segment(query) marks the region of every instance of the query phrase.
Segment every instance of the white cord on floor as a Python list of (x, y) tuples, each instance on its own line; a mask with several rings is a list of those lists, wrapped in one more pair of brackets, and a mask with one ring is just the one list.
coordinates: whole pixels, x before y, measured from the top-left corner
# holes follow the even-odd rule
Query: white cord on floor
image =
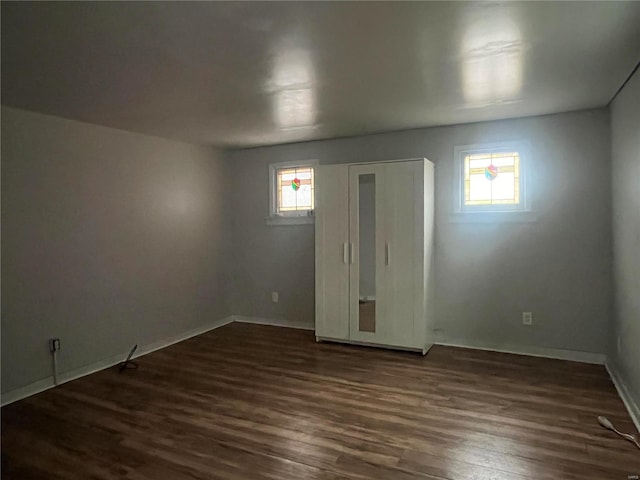
[(632, 435), (623, 433), (617, 430), (614, 426), (606, 417), (602, 416), (598, 416), (598, 421), (603, 427), (608, 429), (614, 432), (623, 438), (635, 444), (640, 449), (640, 444), (636, 438)]
[(58, 384), (58, 376), (57, 355), (57, 351), (54, 350), (52, 353), (53, 359), (53, 377), (54, 385), (57, 386)]

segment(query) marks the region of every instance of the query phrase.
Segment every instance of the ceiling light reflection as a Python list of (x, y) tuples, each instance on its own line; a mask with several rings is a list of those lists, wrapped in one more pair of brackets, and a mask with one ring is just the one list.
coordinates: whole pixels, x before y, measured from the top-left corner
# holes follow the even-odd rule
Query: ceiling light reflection
[(475, 21), (467, 30), (462, 40), (462, 58), (463, 92), (468, 106), (475, 107), (515, 100), (521, 91), (522, 83), (523, 55), (524, 47), (518, 27), (506, 17), (501, 17), (494, 14)]
[(283, 50), (276, 58), (273, 72), (272, 85), (273, 89), (283, 89), (300, 86), (310, 86), (313, 81), (313, 67), (309, 55), (306, 51), (299, 49)]
[(311, 88), (294, 90), (292, 89), (283, 90), (276, 93), (276, 109), (277, 121), (280, 126), (285, 129), (299, 128), (314, 125), (315, 121), (315, 114), (313, 92)]
[(274, 119), (281, 129), (286, 130), (314, 127), (316, 123), (315, 92), (314, 88), (314, 72), (312, 63), (307, 50), (297, 49), (285, 50), (278, 54), (275, 60), (273, 74), (269, 87), (273, 94), (274, 104)]

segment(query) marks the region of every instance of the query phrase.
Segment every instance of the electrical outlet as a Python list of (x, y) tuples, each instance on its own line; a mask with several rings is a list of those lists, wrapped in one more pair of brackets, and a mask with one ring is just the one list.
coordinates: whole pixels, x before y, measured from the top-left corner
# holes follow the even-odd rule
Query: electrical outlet
[(522, 315), (522, 324), (525, 325), (532, 325), (532, 312), (523, 312)]
[(278, 303), (279, 299), (279, 295), (277, 291), (273, 291), (271, 294), (272, 302), (274, 303)]
[(50, 339), (49, 340), (49, 344), (50, 352), (60, 351), (60, 339), (58, 338), (52, 338)]

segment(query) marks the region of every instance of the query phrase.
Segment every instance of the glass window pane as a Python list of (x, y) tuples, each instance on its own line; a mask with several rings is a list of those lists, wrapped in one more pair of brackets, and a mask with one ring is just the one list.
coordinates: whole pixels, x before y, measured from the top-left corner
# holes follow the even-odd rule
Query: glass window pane
[(472, 160), (468, 163), (470, 163), (470, 168), (483, 168), (489, 166), (491, 162), (489, 158), (482, 158), (480, 159)]
[(309, 170), (307, 169), (303, 170), (299, 170), (295, 173), (297, 173), (297, 178), (301, 180), (310, 180), (311, 176), (311, 174)]
[(492, 163), (496, 166), (513, 166), (515, 162), (515, 157), (513, 153), (508, 155), (495, 158), (494, 158)]
[(296, 194), (292, 187), (284, 185), (282, 189), (282, 201), (281, 206), (285, 208), (296, 208)]
[(497, 177), (492, 181), (492, 196), (493, 200), (514, 200), (515, 193), (514, 182), (514, 173), (499, 173)]
[(506, 151), (504, 152), (499, 152), (493, 153), (492, 152), (491, 157), (495, 159), (497, 158), (510, 157), (517, 154), (517, 152), (510, 151)]
[[(516, 204), (520, 203), (520, 188), (519, 153), (514, 151), (492, 152), (468, 154), (464, 158), (464, 177), (463, 182), (464, 194), (463, 201), (465, 205), (495, 205)], [(498, 175), (492, 180), (486, 179), (485, 170), (489, 165), (494, 165), (497, 169)]]
[(297, 205), (299, 209), (303, 209), (307, 210), (311, 209), (311, 190), (310, 185), (302, 185), (297, 192)]
[(491, 157), (491, 154), (489, 153), (477, 153), (479, 154), (475, 154), (469, 155), (470, 160), (481, 159), (487, 159)]
[[(313, 210), (314, 204), (313, 167), (303, 167), (301, 168), (286, 168), (277, 170), (276, 175), (276, 199), (277, 203), (276, 208), (276, 212), (292, 212)], [(294, 190), (293, 183), (297, 178), (298, 188)]]
[(470, 175), (470, 180), (469, 184), (470, 192), (469, 198), (471, 201), (480, 200), (491, 200), (491, 182), (485, 178), (484, 172), (483, 174)]

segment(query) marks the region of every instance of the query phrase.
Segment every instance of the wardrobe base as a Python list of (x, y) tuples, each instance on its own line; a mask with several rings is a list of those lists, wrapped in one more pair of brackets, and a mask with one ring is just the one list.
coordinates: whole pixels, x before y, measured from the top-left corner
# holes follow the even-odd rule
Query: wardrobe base
[(381, 348), (396, 350), (413, 352), (420, 353), (424, 356), (434, 344), (425, 345), (423, 348), (417, 347), (407, 347), (403, 346), (382, 344), (358, 341), (354, 340), (346, 339), (342, 339), (332, 338), (328, 337), (316, 336), (316, 342), (328, 342), (348, 344), (362, 346)]

